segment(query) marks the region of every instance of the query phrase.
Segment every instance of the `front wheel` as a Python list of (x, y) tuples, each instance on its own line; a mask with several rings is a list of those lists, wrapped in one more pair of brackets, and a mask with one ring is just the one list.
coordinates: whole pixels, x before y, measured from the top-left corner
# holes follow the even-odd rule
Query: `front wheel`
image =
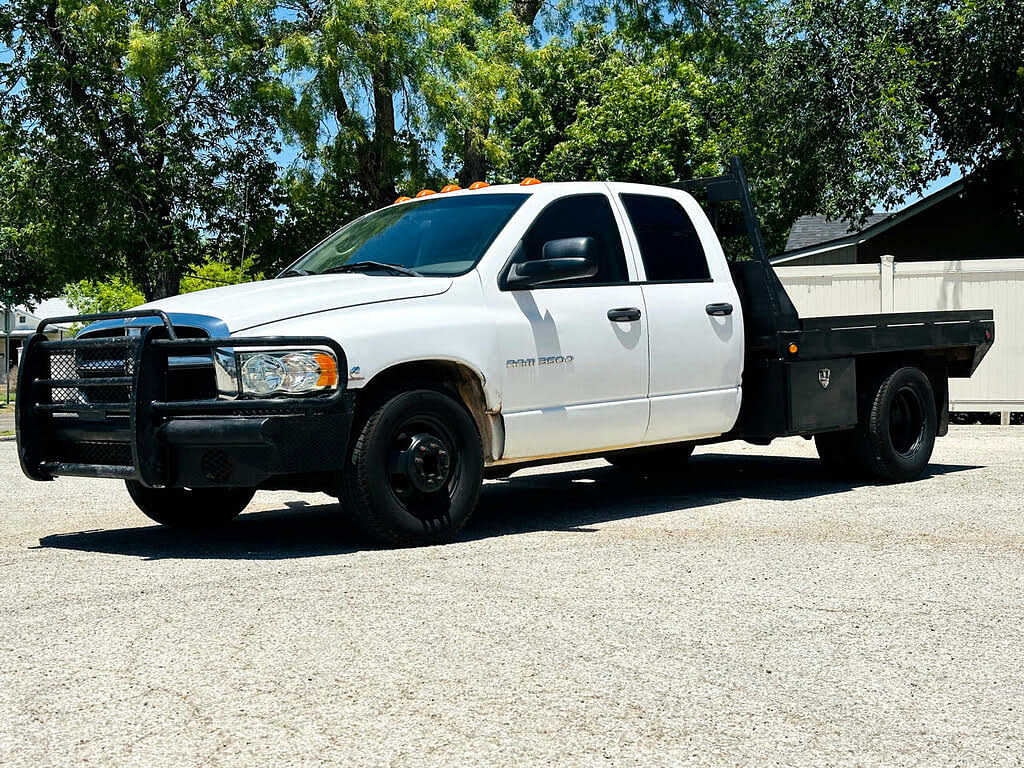
[(452, 540), (468, 521), (476, 505), (483, 479), (483, 455), (480, 435), (475, 422), (465, 407), (447, 394), (435, 390), (420, 389), (399, 393), (387, 399), (369, 414), (355, 438), (343, 472), (341, 494), (343, 505), (365, 532), (383, 543), (400, 546), (409, 546), (444, 543)]
[(255, 488), (199, 488), (193, 489), (151, 488), (133, 480), (125, 480), (130, 497), (145, 515), (156, 522), (169, 527), (196, 530), (215, 528), (226, 524), (243, 511), (255, 494)]

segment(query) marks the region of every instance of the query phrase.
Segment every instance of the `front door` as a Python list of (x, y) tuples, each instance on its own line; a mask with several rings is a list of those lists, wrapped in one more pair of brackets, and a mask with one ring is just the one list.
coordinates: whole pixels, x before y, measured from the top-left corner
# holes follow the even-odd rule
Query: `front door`
[(557, 198), (540, 213), (525, 234), (515, 255), (518, 261), (540, 259), (545, 242), (572, 237), (593, 237), (598, 244), (599, 266), (595, 276), (521, 290), (503, 290), (499, 298), (499, 347), (504, 357), (502, 403), (506, 437), (503, 458), (529, 458), (629, 446), (642, 441), (648, 422), (648, 334), (642, 292), (623, 248), (621, 223), (604, 192)]

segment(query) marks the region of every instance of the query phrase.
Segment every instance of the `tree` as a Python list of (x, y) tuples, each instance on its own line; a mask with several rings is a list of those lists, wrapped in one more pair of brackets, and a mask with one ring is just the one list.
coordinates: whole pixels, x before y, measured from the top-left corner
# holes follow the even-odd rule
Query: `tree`
[(596, 25), (580, 25), (568, 46), (556, 41), (534, 53), (524, 71), (530, 94), (523, 99), (525, 108), (514, 120), (503, 121), (499, 128), (509, 145), (519, 148), (505, 175), (511, 180), (533, 175), (552, 180), (607, 180), (658, 183), (716, 173), (721, 152), (715, 130), (706, 122), (717, 87), (691, 63), (678, 57), (670, 48), (658, 48), (651, 56), (625, 49)]
[(983, 166), (995, 158), (1007, 158), (1016, 163), (1024, 163), (1024, 5), (1018, 0), (958, 0), (954, 2), (922, 1), (906, 4), (906, 39), (924, 65), (920, 68), (922, 100), (935, 119), (935, 132), (948, 159), (961, 165)]
[(262, 274), (253, 272), (253, 259), (248, 259), (240, 266), (235, 266), (227, 262), (210, 260), (198, 265), (191, 266), (183, 277), (181, 283), (181, 293), (188, 293), (224, 285), (232, 285), (265, 279)]
[(7, 127), (0, 127), (0, 294), (11, 297), (17, 303), (32, 304), (35, 299), (54, 295), (81, 264), (75, 261), (74, 254), (58, 254), (51, 246), (63, 226), (73, 225), (73, 218), (66, 209), (61, 208), (46, 216), (39, 216), (39, 198), (41, 194), (58, 197), (57, 191), (46, 187), (54, 182), (25, 158), (18, 156), (13, 139), (14, 131)]
[(104, 281), (84, 280), (65, 286), (64, 296), (68, 303), (80, 314), (93, 314), (117, 312), (127, 310), (145, 303), (146, 298), (140, 289), (123, 276), (115, 275)]
[(285, 62), (296, 85), (295, 108), (288, 114), (288, 138), (298, 144), (307, 170), (315, 177), (324, 175), (359, 199), (364, 210), (392, 203), (401, 184), (413, 188), (446, 180), (431, 157), (438, 146), (450, 160), (462, 153), (465, 141), (493, 152), (485, 137), (465, 137), (500, 107), (502, 91), (514, 83), (515, 49), (522, 46), (525, 30), (502, 3), (449, 0), (302, 0), (284, 3), (292, 20), (284, 23), (283, 44)]
[(638, 5), (631, 16), (628, 2), (611, 3), (612, 18), (594, 11), (593, 24), (578, 24), (569, 40), (554, 39), (528, 54), (522, 69), (521, 110), (513, 119), (497, 121), (495, 131), (512, 156), (505, 177), (626, 179), (654, 183), (706, 173), (735, 153), (744, 157), (770, 250), (780, 250), (792, 220), (809, 212), (856, 221), (874, 209), (895, 207), (949, 170), (951, 160), (968, 166), (1019, 153), (1024, 137), (1021, 58), (1024, 18), (1011, 0), (944, 4), (934, 0), (742, 0), (701, 5), (666, 2)]
[(34, 211), (42, 219), (58, 212), (76, 225), (56, 230), (48, 248), (57, 261), (74, 252), (77, 260), (105, 269), (122, 267), (151, 299), (177, 293), (182, 267), (200, 259), (210, 230), (244, 241), (250, 220), (265, 220), (276, 169), (266, 154), (274, 145), (278, 113), (289, 95), (274, 74), (274, 49), (266, 37), (274, 21), (275, 6), (270, 0), (122, 2), (107, 0), (13, 0), (0, 8), (0, 43), (11, 51), (10, 60), (0, 64), (0, 120), (17, 134), (17, 154), (46, 180), (39, 190)]
[[(82, 314), (108, 313), (127, 310), (147, 302), (143, 291), (126, 276), (116, 274), (101, 280), (86, 279), (64, 286), (63, 295), (69, 304)], [(253, 265), (251, 260), (238, 267), (222, 261), (209, 260), (201, 264), (188, 266), (181, 278), (181, 293), (189, 293), (223, 285), (230, 285), (263, 279), (262, 274), (253, 274), (251, 270)]]
[[(993, 164), (1016, 167), (1008, 175), (1024, 180), (1024, 10), (1018, 0), (841, 0), (781, 0), (747, 5), (748, 16), (730, 30), (736, 42), (721, 69), (721, 77), (737, 84), (734, 118), (736, 145), (752, 157), (757, 179), (768, 182), (763, 196), (775, 200), (776, 226), (803, 213), (822, 213), (855, 221), (873, 208), (892, 208), (949, 171), (952, 162), (968, 171)], [(1018, 212), (1024, 203), (1024, 196), (1018, 194)]]

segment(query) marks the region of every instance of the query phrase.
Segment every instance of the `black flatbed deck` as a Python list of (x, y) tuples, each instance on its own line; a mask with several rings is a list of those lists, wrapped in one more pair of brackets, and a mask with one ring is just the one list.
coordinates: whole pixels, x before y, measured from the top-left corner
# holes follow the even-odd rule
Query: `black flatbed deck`
[[(741, 160), (733, 157), (728, 175), (678, 182), (670, 186), (703, 196), (704, 207), (719, 237), (745, 235), (752, 249), (752, 260), (731, 259), (730, 268), (743, 310), (745, 347), (742, 406), (736, 428), (714, 441), (742, 438), (760, 444), (779, 436), (815, 434), (854, 428), (864, 415), (865, 395), (881, 375), (908, 364), (919, 368), (930, 378), (938, 411), (939, 435), (948, 427), (948, 379), (971, 377), (996, 339), (993, 312), (985, 309), (828, 316), (801, 318), (768, 258)], [(731, 202), (739, 203), (743, 226), (730, 225), (721, 205)]]
[(949, 375), (953, 377), (969, 377), (977, 368), (994, 342), (995, 329), (992, 309), (944, 311), (814, 317), (800, 319), (801, 331), (784, 333), (786, 344), (797, 343), (801, 359), (811, 359), (905, 352), (940, 352), (950, 364)]

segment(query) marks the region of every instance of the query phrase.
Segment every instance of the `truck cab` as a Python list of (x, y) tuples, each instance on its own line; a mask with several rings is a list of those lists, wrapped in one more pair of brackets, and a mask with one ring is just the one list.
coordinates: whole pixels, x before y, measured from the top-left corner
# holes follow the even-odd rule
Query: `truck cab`
[[(40, 480), (71, 474), (122, 478), (142, 510), (161, 523), (202, 527), (234, 517), (259, 487), (330, 491), (373, 536), (397, 545), (446, 541), (456, 534), (473, 511), (483, 476), (561, 458), (600, 455), (627, 469), (643, 472), (678, 469), (698, 443), (741, 438), (761, 443), (781, 435), (818, 436), (821, 457), (833, 467), (854, 462), (888, 480), (904, 480), (920, 474), (945, 423), (946, 377), (973, 373), (994, 339), (991, 312), (801, 320), (768, 264), (740, 163), (734, 162), (731, 175), (669, 187), (597, 182), (503, 185), (425, 194), (365, 215), (325, 239), (273, 280), (173, 297), (117, 316), (94, 317), (74, 341), (48, 342), (41, 332), (26, 346), (18, 403), (19, 443), (25, 474)], [(751, 259), (728, 261), (716, 228), (723, 201), (738, 203), (754, 253)], [(890, 408), (894, 416), (872, 427), (875, 406)], [(892, 419), (902, 420), (904, 436), (892, 432)]]

